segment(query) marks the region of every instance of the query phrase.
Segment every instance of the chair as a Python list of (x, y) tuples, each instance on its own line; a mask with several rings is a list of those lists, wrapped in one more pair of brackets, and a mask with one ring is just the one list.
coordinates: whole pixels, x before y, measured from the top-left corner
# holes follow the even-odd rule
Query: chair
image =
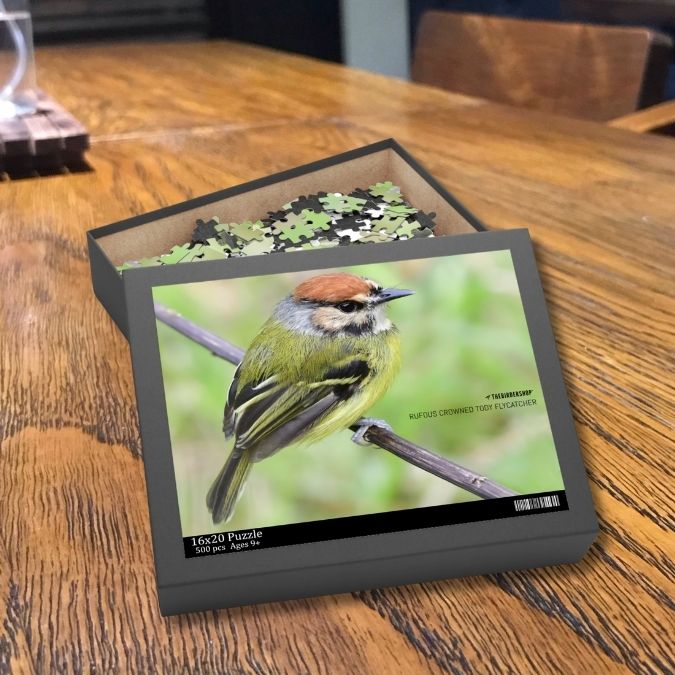
[(497, 102), (575, 117), (605, 121), (662, 101), (672, 43), (667, 36), (650, 29), (525, 20), (431, 10), (423, 15), (417, 35), (412, 71), (413, 80)]
[(675, 136), (675, 100), (671, 100), (627, 115), (612, 119), (608, 122), (609, 126), (626, 129), (639, 133), (655, 133), (663, 135)]

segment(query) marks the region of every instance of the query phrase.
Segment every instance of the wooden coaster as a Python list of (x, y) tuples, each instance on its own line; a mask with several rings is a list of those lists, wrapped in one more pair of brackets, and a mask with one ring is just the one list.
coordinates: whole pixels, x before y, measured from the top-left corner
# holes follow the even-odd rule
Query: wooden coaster
[(40, 91), (38, 112), (28, 116), (6, 120), (0, 120), (0, 172), (15, 173), (29, 173), (33, 171), (48, 171), (53, 172), (75, 166), (84, 164), (84, 153), (89, 147), (89, 136), (84, 126), (65, 109), (44, 93)]

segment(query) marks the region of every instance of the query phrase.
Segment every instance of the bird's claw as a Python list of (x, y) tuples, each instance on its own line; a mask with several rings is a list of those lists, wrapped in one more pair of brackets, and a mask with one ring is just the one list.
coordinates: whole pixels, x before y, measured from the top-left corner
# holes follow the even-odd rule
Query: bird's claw
[(369, 443), (364, 437), (367, 431), (372, 427), (382, 428), (388, 431), (393, 431), (392, 427), (384, 420), (373, 418), (361, 418), (356, 423), (357, 429), (352, 436), (352, 441), (358, 445), (363, 446), (369, 445)]

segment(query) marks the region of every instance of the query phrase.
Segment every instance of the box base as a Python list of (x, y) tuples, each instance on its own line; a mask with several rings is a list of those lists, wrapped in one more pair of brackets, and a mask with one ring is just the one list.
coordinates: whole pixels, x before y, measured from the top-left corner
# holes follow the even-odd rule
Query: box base
[(303, 568), (268, 574), (164, 587), (158, 588), (161, 613), (167, 615), (318, 596), (468, 576), (472, 576), (519, 569), (549, 566), (576, 562), (582, 558), (597, 536), (597, 529), (586, 533), (543, 539), (447, 550), (422, 555), (414, 554), (375, 561), (348, 563), (310, 568)]

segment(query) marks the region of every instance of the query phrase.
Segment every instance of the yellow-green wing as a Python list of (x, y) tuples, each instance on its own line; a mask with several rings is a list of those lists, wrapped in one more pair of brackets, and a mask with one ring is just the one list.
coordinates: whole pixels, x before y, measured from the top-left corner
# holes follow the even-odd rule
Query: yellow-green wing
[(326, 368), (311, 379), (293, 382), (283, 381), (281, 374), (268, 371), (258, 373), (258, 379), (241, 384), (241, 380), (247, 373), (245, 360), (240, 366), (231, 387), (225, 412), (225, 435), (236, 435), (235, 447), (241, 450), (249, 450), (251, 461), (258, 461), (273, 454), (280, 449), (296, 441), (318, 420), (328, 414), (339, 403), (352, 395), (354, 391), (369, 375), (369, 367), (363, 359), (345, 358), (342, 362)]

